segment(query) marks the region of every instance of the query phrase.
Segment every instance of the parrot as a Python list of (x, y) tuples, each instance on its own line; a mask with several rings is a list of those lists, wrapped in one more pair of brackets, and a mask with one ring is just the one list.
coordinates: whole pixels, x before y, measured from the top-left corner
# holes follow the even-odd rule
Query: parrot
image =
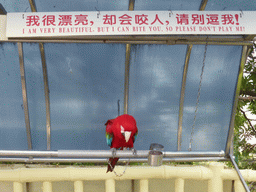
[[(113, 151), (118, 150), (116, 149), (122, 150), (125, 148), (129, 148), (133, 150), (133, 152), (135, 152), (134, 145), (135, 140), (137, 136), (138, 132), (136, 121), (133, 116), (127, 114), (123, 114), (113, 119), (108, 120), (105, 124), (106, 126), (106, 138), (107, 144)], [(111, 158), (110, 157), (109, 162), (112, 166), (108, 165), (107, 173), (108, 171), (112, 172), (119, 158)]]

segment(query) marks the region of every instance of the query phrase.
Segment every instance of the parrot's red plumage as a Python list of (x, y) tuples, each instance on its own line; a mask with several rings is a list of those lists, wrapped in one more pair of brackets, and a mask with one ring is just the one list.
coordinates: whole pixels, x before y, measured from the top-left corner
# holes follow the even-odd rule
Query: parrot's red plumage
[[(133, 116), (125, 114), (114, 119), (108, 120), (105, 125), (106, 125), (106, 134), (107, 144), (112, 148), (123, 150), (121, 149), (125, 148), (133, 148), (133, 145), (135, 141), (138, 131), (136, 123), (136, 121)], [(109, 161), (111, 165), (112, 166), (108, 165), (108, 169), (107, 172), (110, 171), (112, 172), (119, 158), (110, 158)]]

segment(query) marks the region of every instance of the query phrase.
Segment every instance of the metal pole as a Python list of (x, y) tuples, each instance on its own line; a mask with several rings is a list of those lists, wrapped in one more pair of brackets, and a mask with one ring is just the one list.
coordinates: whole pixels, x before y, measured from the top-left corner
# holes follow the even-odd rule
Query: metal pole
[(183, 113), (184, 102), (185, 92), (186, 82), (188, 67), (190, 56), (192, 48), (192, 45), (188, 45), (187, 47), (187, 51), (186, 55), (184, 68), (183, 75), (181, 91), (180, 98), (179, 114), (178, 129), (178, 137), (177, 150), (180, 151), (181, 149), (182, 135), (182, 131)]
[[(13, 162), (32, 163), (80, 163), (106, 163), (108, 160), (108, 158), (24, 158), (20, 157), (18, 158), (0, 158), (0, 161), (3, 162)], [(191, 158), (187, 157), (185, 158), (163, 158), (163, 162), (193, 162), (212, 161), (228, 161), (230, 160), (224, 157), (201, 157)], [(143, 163), (148, 162), (148, 158), (130, 158), (132, 159), (125, 158), (121, 158), (120, 157), (119, 162), (128, 162), (126, 161), (132, 162), (136, 162)]]
[(128, 10), (131, 11), (133, 11), (134, 10), (135, 0), (129, 0), (129, 6)]
[(47, 150), (50, 150), (51, 148), (51, 127), (50, 110), (50, 103), (49, 90), (48, 79), (47, 68), (45, 56), (44, 47), (43, 43), (39, 43), (40, 52), (41, 52), (42, 67), (43, 71), (44, 87), (45, 98), (46, 110), (46, 123), (47, 141)]
[(34, 1), (35, 0), (29, 0), (30, 5), (31, 9), (32, 12), (36, 12), (37, 11), (36, 8)]
[(240, 180), (242, 183), (246, 191), (246, 192), (250, 192), (249, 188), (246, 183), (237, 165), (233, 157), (233, 155), (230, 155), (230, 159), (232, 163), (235, 168), (236, 171), (240, 179)]
[(28, 105), (27, 94), (26, 83), (25, 72), (23, 52), (23, 48), (22, 43), (18, 43), (17, 42), (19, 55), (20, 69), (21, 80), (22, 88), (23, 106), (25, 118), (25, 122), (26, 128), (27, 137), (28, 149), (31, 150), (32, 148), (31, 132), (30, 125), (29, 112)]
[(230, 149), (233, 136), (234, 130), (234, 124), (237, 107), (239, 94), (240, 94), (240, 89), (242, 81), (244, 67), (247, 57), (248, 52), (247, 51), (248, 47), (247, 46), (243, 46), (241, 61), (240, 66), (239, 75), (237, 81), (237, 85), (234, 99), (232, 112), (229, 129), (228, 135), (225, 152), (225, 153), (227, 157), (230, 153)]
[(202, 0), (201, 3), (199, 10), (202, 11), (204, 11), (207, 4), (208, 0)]
[(128, 105), (129, 89), (129, 79), (130, 63), (130, 56), (131, 44), (126, 44), (126, 52), (125, 69), (125, 74), (124, 91), (124, 114), (127, 114), (128, 112)]
[[(128, 114), (128, 106), (129, 90), (129, 79), (130, 63), (130, 58), (131, 44), (126, 44), (126, 48), (125, 65), (125, 72), (124, 89), (124, 114)], [(128, 9), (129, 11), (133, 11), (134, 9), (135, 0), (129, 0), (129, 5)]]
[[(51, 148), (51, 127), (50, 122), (51, 124), (50, 115), (50, 106), (49, 91), (48, 78), (46, 62), (45, 57), (44, 46), (42, 42), (39, 42), (39, 47), (41, 55), (42, 67), (43, 71), (44, 87), (45, 96), (46, 112), (46, 123), (47, 141), (47, 150), (50, 150)], [(32, 12), (37, 12), (34, 0), (29, 0), (29, 2), (31, 9)]]
[[(172, 42), (171, 45), (186, 45), (190, 44), (195, 45), (201, 45), (206, 44), (206, 42), (204, 38), (200, 38), (200, 39), (192, 37), (193, 38), (189, 37), (184, 40), (179, 39), (176, 35), (174, 40), (173, 38), (174, 37), (161, 37), (157, 36), (155, 37), (151, 36), (147, 38), (143, 37), (137, 37), (139, 36), (133, 37), (133, 38), (129, 36), (125, 37), (107, 37), (100, 39), (94, 37), (94, 38), (74, 39), (67, 39), (63, 40), (55, 39), (16, 39), (0, 40), (0, 42), (8, 42), (6, 43), (15, 42), (36, 43), (79, 43), (83, 44), (98, 43), (105, 44), (103, 43), (110, 44), (116, 43), (119, 44), (165, 44), (170, 45), (170, 42)], [(228, 46), (237, 45), (242, 45), (242, 46), (246, 45), (250, 46), (253, 45), (253, 41), (239, 40), (238, 42), (237, 39), (231, 40), (233, 39), (212, 39), (211, 41), (209, 37), (208, 45), (230, 45)], [(173, 39), (173, 40), (169, 40), (169, 39)]]
[[(0, 150), (0, 156), (7, 157), (5, 156), (24, 157), (31, 157), (29, 156), (38, 157), (48, 157), (69, 158), (108, 158), (113, 157), (112, 151), (110, 150), (83, 150), (73, 151), (69, 150), (49, 151), (29, 151), (7, 150)], [(166, 158), (170, 158), (199, 157), (224, 157), (225, 155), (224, 151), (220, 151), (222, 152), (163, 152), (163, 156)], [(147, 158), (149, 153), (149, 150), (138, 150), (135, 156), (131, 150), (118, 150), (116, 153), (115, 157), (124, 158)]]
[(0, 15), (6, 15), (7, 13), (5, 9), (1, 3), (0, 4)]

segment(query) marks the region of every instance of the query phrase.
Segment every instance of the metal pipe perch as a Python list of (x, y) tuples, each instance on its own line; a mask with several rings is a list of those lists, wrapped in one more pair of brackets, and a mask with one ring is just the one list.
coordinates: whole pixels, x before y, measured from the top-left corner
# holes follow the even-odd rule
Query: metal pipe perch
[[(69, 150), (49, 151), (27, 151), (7, 150), (0, 150), (0, 156), (4, 157), (8, 156), (21, 157), (48, 157), (69, 158), (109, 158), (113, 156), (112, 151), (110, 150), (81, 150), (73, 151)], [(197, 157), (224, 157), (225, 155), (224, 151), (219, 151), (221, 152), (163, 152), (164, 159), (165, 158), (172, 158)], [(118, 150), (115, 156), (121, 158), (147, 158), (148, 156), (149, 150), (138, 150), (135, 156), (132, 151), (128, 150)]]

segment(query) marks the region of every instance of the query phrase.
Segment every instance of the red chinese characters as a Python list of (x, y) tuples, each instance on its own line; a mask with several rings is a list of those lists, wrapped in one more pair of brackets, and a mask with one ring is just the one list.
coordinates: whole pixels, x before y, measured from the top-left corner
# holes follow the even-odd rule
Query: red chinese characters
[(75, 25), (80, 25), (78, 24), (84, 25), (88, 25), (88, 18), (87, 20), (88, 15), (84, 15), (80, 14), (81, 15), (75, 15), (76, 19), (75, 20)]
[(59, 15), (59, 19), (60, 21), (58, 25), (61, 26), (65, 26), (70, 25), (71, 27), (72, 23), (72, 15)]
[(183, 24), (188, 25), (189, 23), (189, 15), (187, 14), (176, 14), (177, 24)]
[(39, 16), (33, 15), (29, 16), (27, 16), (26, 21), (26, 26), (39, 26), (40, 25), (39, 20)]
[(143, 25), (142, 24), (148, 25), (147, 21), (148, 23), (148, 15), (141, 14), (143, 15), (135, 15), (135, 24)]
[(119, 13), (121, 12), (112, 13), (108, 13), (100, 14), (95, 17), (97, 13), (81, 13), (67, 14), (63, 13), (59, 14), (55, 13), (42, 14), (38, 14), (32, 13), (26, 16), (25, 20), (26, 26), (33, 27), (71, 27), (93, 26), (96, 21), (98, 27), (102, 27), (102, 25), (106, 27), (112, 26), (111, 29), (114, 30), (115, 25), (118, 27), (127, 27), (131, 26), (136, 28), (137, 27), (145, 27), (149, 26), (156, 27), (164, 25), (168, 27), (176, 25), (181, 26), (190, 27), (190, 26), (194, 27), (195, 26), (206, 27), (239, 25), (239, 14), (234, 14), (219, 12), (221, 13), (207, 12), (208, 13), (198, 12), (199, 13), (193, 12), (191, 13), (187, 12), (181, 13), (177, 12), (173, 18), (172, 15), (159, 12), (160, 13), (139, 12), (133, 13), (129, 12)]
[(239, 25), (238, 20), (238, 15), (226, 14), (221, 15), (217, 14), (191, 14), (191, 19), (189, 14), (176, 14), (176, 16), (177, 24), (182, 25), (190, 25), (188, 24), (197, 25), (220, 25), (220, 21), (222, 24), (223, 25), (234, 25), (236, 21), (236, 25)]
[(232, 19), (234, 19), (233, 15), (229, 14), (226, 14), (221, 16), (221, 20), (223, 25), (232, 24), (233, 25), (234, 24), (234, 20)]
[(116, 24), (116, 15), (107, 15), (107, 14), (103, 16), (103, 24), (113, 25)]
[(219, 25), (219, 19), (218, 14), (206, 14), (207, 24), (215, 25)]
[(194, 14), (192, 14), (192, 24), (198, 25), (201, 24), (199, 25), (204, 25), (205, 23), (204, 19), (204, 15)]
[(119, 17), (120, 23), (120, 25), (131, 25), (132, 17), (126, 14), (123, 15)]
[(163, 25), (163, 23), (159, 18), (158, 14), (156, 14), (155, 19), (151, 24), (151, 25), (157, 22), (157, 21), (161, 24)]
[(44, 15), (42, 18), (43, 26), (50, 26), (51, 25), (56, 26), (55, 21), (55, 16), (53, 15)]

